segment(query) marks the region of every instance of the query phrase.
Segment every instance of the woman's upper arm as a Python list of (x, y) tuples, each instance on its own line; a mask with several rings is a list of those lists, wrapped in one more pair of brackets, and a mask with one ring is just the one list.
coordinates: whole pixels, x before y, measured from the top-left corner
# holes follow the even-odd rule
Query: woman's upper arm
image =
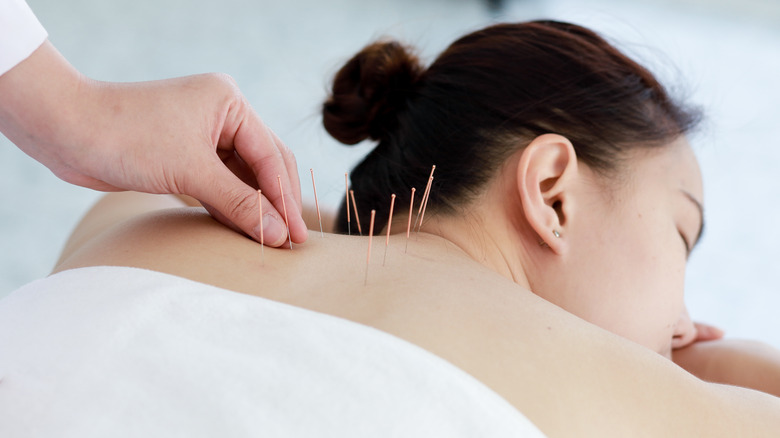
[[(591, 353), (576, 350), (570, 362), (571, 378), (564, 387), (579, 388), (566, 395), (570, 406), (583, 406), (582, 412), (572, 413), (570, 420), (586, 423), (592, 421), (601, 422), (601, 427), (594, 436), (697, 436), (720, 437), (747, 436), (776, 436), (780, 428), (780, 399), (764, 393), (738, 387), (707, 383), (689, 374), (666, 359), (649, 351), (641, 352), (642, 347), (635, 348), (621, 340), (613, 346), (605, 349), (595, 348)], [(580, 404), (575, 401), (579, 393)], [(584, 346), (593, 343), (583, 342)]]
[[(456, 363), (502, 394), (549, 436), (706, 436), (710, 437), (755, 436), (775, 436), (780, 429), (780, 399), (763, 393), (742, 388), (707, 383), (695, 377), (662, 356), (586, 322), (541, 299), (525, 299), (522, 314), (515, 319), (481, 320), (459, 336), (466, 339), (475, 335), (482, 340), (473, 344)], [(464, 317), (474, 319), (476, 303), (464, 307)], [(498, 310), (487, 309), (479, 315), (499, 315)], [(435, 352), (436, 346), (425, 346)], [(448, 331), (457, 330), (449, 325)]]

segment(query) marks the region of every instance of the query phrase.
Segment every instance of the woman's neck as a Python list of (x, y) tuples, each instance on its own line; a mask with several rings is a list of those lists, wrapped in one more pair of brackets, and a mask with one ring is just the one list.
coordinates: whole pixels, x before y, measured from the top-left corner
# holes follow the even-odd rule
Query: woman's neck
[(470, 258), (523, 287), (530, 290), (530, 285), (526, 268), (531, 259), (522, 242), (513, 231), (513, 226), (500, 220), (504, 216), (497, 213), (489, 218), (482, 214), (469, 213), (464, 215), (440, 216), (435, 216), (426, 221), (421, 230), (429, 234), (437, 236), (451, 243), (461, 250)]

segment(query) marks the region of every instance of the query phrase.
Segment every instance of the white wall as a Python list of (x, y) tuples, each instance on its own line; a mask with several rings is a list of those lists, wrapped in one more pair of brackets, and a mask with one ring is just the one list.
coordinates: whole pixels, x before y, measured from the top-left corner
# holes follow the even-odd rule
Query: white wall
[[(621, 42), (621, 46), (641, 57), (665, 78), (689, 91), (693, 100), (704, 106), (709, 118), (703, 134), (693, 139), (705, 174), (706, 231), (703, 242), (691, 259), (688, 279), (689, 304), (694, 318), (719, 324), (732, 335), (762, 338), (780, 347), (780, 321), (775, 315), (780, 307), (780, 250), (780, 209), (778, 205), (780, 149), (777, 139), (780, 129), (780, 22), (757, 1), (711, 3), (650, 0), (643, 2), (553, 0), (511, 1), (503, 19), (521, 20), (544, 17), (568, 20), (593, 27)], [(344, 60), (377, 35), (392, 35), (419, 46), (424, 55), (433, 55), (460, 34), (488, 23), (492, 17), (477, 0), (338, 0), (334, 1), (166, 0), (29, 0), (57, 47), (85, 74), (101, 80), (136, 81), (210, 71), (224, 71), (234, 76), (255, 108), (297, 154), (301, 175), (306, 176), (311, 166), (317, 171), (318, 191), (325, 202), (339, 203), (344, 172), (369, 146), (348, 149), (334, 144), (320, 127), (318, 111), (329, 78)], [(62, 183), (0, 136), (0, 296), (33, 279), (46, 275), (72, 226), (98, 194)], [(304, 196), (310, 196), (305, 179)]]

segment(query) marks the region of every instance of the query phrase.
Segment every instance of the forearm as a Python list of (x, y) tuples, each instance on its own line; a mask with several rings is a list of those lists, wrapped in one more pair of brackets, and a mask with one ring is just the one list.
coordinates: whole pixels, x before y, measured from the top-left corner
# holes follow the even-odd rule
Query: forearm
[[(79, 124), (87, 97), (87, 80), (63, 58), (50, 42), (45, 41), (31, 56), (0, 77), (0, 130), (24, 152), (46, 165), (57, 161), (70, 162), (71, 158), (64, 145), (70, 147), (76, 145)], [(59, 168), (52, 169), (60, 178), (67, 179), (67, 168)]]
[[(263, 189), (265, 239), (270, 245), (279, 246), (286, 240), (288, 228), (294, 242), (303, 243), (307, 234), (300, 212), (300, 188), (294, 155), (259, 118), (230, 77), (222, 74), (205, 74), (155, 81), (132, 83), (97, 82), (83, 76), (60, 55), (51, 43), (45, 41), (33, 54), (0, 77), (0, 130), (23, 151), (43, 164), (64, 181), (101, 191), (132, 190), (148, 193), (187, 194), (200, 200), (217, 219), (259, 241), (258, 198), (254, 188)], [(289, 215), (289, 228), (279, 213), (282, 203), (279, 180)]]
[(739, 340), (719, 340), (707, 342), (699, 342), (673, 352), (673, 360), (683, 368), (705, 381), (745, 387), (768, 393), (780, 397), (780, 351), (767, 345), (758, 342)]

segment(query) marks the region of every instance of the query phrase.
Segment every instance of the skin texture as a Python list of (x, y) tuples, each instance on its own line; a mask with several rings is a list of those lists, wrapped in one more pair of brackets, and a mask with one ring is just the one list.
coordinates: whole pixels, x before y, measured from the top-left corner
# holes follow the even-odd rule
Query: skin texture
[(740, 386), (759, 390), (780, 397), (780, 351), (768, 345), (755, 341), (739, 339), (720, 339), (706, 342), (696, 342), (679, 349), (673, 350), (673, 358), (676, 363), (693, 374), (707, 381)]
[(702, 186), (698, 165), (691, 149), (683, 139), (663, 148), (637, 153), (618, 174), (607, 180), (578, 163), (572, 145), (562, 136), (546, 135), (535, 139), (521, 154), (517, 154), (480, 203), (467, 211), (472, 219), (440, 218), (425, 227), (454, 241), (476, 259), (483, 258), (488, 266), (547, 300), (590, 322), (665, 355), (669, 356), (673, 337), (695, 339), (695, 329), (687, 315), (683, 301), (684, 271), (688, 252), (698, 237), (702, 222), (701, 210)]
[(256, 188), (260, 187), (268, 197), (263, 199), (265, 242), (272, 246), (281, 245), (287, 238), (277, 177), (281, 177), (293, 241), (303, 243), (308, 233), (302, 218), (299, 180), (293, 154), (258, 117), (230, 77), (216, 73), (150, 82), (120, 83), (97, 82), (82, 76), (46, 40), (31, 56), (0, 77), (0, 130), (23, 151), (49, 168), (55, 175), (68, 182), (98, 190), (132, 190), (153, 193), (188, 194), (202, 201), (219, 221), (260, 241)]
[[(569, 142), (558, 135), (542, 136), (507, 160), (478, 202), (454, 216), (432, 216), (404, 253), (406, 238), (399, 227), (391, 238), (386, 267), (373, 262), (364, 286), (367, 238), (331, 235), (313, 238), (293, 250), (265, 249), (265, 267), (260, 266), (260, 246), (213, 221), (199, 208), (163, 208), (183, 205), (177, 200), (130, 193), (106, 196), (83, 220), (68, 243), (55, 271), (94, 265), (132, 266), (165, 272), (232, 290), (275, 300), (372, 326), (418, 345), (464, 369), (508, 400), (549, 436), (768, 436), (780, 429), (780, 400), (759, 392), (702, 382), (664, 357), (675, 335), (690, 328), (677, 327), (683, 310), (681, 276), (687, 256), (680, 233), (693, 243), (701, 225), (698, 210), (681, 188), (701, 200), (701, 185), (690, 148), (683, 142), (629, 158), (634, 183), (609, 191), (598, 177), (578, 163)], [(663, 289), (662, 298), (642, 295), (656, 293), (631, 280), (631, 273)], [(610, 256), (610, 251), (621, 251), (620, 241), (609, 241), (615, 234), (630, 241), (621, 256)], [(652, 196), (653, 207), (632, 198), (637, 196)], [(608, 299), (613, 314), (596, 309)], [(644, 275), (638, 263), (646, 263), (654, 271)], [(603, 214), (616, 215), (605, 222)], [(403, 223), (401, 212), (394, 223)]]

